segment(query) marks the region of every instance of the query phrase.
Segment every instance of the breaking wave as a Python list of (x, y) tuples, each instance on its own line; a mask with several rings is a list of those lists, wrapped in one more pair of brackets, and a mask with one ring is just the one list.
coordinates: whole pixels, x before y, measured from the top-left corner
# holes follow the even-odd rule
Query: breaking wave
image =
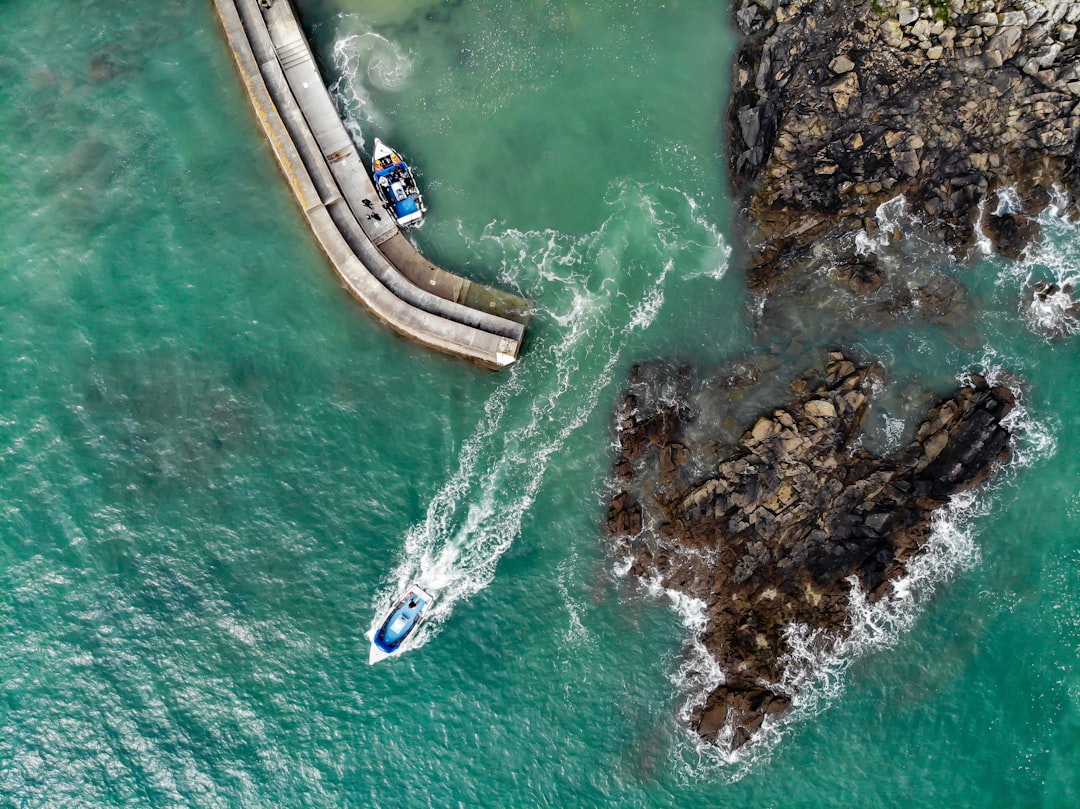
[(860, 255), (867, 255), (878, 251), (888, 246), (893, 233), (898, 229), (904, 234), (915, 229), (916, 220), (908, 208), (905, 196), (901, 194), (882, 203), (875, 209), (875, 218), (878, 224), (878, 233), (872, 237), (864, 230), (859, 231), (855, 238), (856, 252)]
[[(727, 254), (708, 227), (694, 221), (688, 199), (663, 187), (618, 183), (606, 195), (611, 214), (596, 231), (578, 237), (552, 230), (521, 231), (490, 224), (478, 238), (465, 237), (471, 253), (486, 265), (497, 269), (505, 283), (522, 286), (543, 306), (533, 316), (531, 331), (535, 339), (484, 405), (480, 422), (461, 448), (457, 468), (430, 502), (424, 519), (407, 530), (399, 563), (375, 597), (373, 622), (377, 622), (394, 597), (416, 580), (437, 592), (436, 602), (410, 648), (417, 648), (432, 638), (460, 600), (476, 593), (491, 583), (499, 559), (515, 539), (551, 464), (573, 433), (587, 421), (618, 371), (624, 353), (655, 320), (664, 306), (665, 290), (677, 266), (716, 266)], [(579, 632), (573, 611), (571, 634)]]
[[(1077, 239), (1078, 225), (1063, 217), (1068, 204), (1065, 195), (1059, 191), (1038, 219), (1043, 232), (1040, 240), (1026, 249), (1019, 262), (1003, 262), (998, 283), (1019, 284), (1023, 297), (1020, 306), (1020, 314), (1025, 324), (1032, 333), (1042, 336), (1061, 337), (1080, 333), (1080, 304), (1075, 297), (1080, 281), (1080, 243)], [(1019, 202), (1000, 192), (1002, 212), (1014, 212), (1019, 209)]]

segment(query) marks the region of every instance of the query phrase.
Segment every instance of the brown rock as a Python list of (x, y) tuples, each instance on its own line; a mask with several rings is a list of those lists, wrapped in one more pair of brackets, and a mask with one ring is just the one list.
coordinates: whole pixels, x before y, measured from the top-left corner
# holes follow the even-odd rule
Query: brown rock
[[(737, 445), (724, 450), (713, 474), (689, 483), (674, 482), (676, 468), (709, 468), (701, 459), (702, 447), (685, 440), (686, 427), (695, 423), (697, 409), (691, 400), (674, 403), (637, 382), (638, 408), (646, 423), (660, 413), (668, 414), (667, 433), (680, 438), (646, 454), (629, 484), (613, 495), (608, 511), (608, 532), (620, 553), (630, 552), (635, 575), (660, 575), (664, 585), (704, 600), (710, 623), (701, 640), (725, 670), (728, 681), (709, 696), (693, 723), (702, 737), (736, 747), (750, 740), (767, 715), (783, 713), (790, 705), (790, 696), (778, 686), (785, 676), (787, 645), (785, 629), (794, 619), (819, 632), (823, 643), (837, 643), (849, 629), (847, 615), (851, 577), (855, 577), (871, 599), (880, 598), (929, 537), (931, 514), (954, 492), (975, 484), (1008, 453), (1009, 432), (1001, 423), (1013, 405), (1006, 388), (991, 388), (981, 377), (934, 408), (917, 431), (923, 442), (883, 459), (852, 448), (869, 405), (870, 381), (878, 376), (875, 366), (857, 363), (834, 351), (823, 369), (800, 378), (797, 398), (752, 421)], [(641, 533), (644, 522), (658, 526), (655, 532)]]

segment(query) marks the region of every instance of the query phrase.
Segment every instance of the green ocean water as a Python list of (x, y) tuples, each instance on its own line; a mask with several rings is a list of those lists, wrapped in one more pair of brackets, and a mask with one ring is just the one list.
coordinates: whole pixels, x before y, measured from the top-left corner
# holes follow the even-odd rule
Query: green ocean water
[[(853, 345), (881, 358), (894, 382), (870, 422), (878, 442), (895, 441), (926, 398), (971, 370), (1015, 374), (1024, 395), (1017, 458), (990, 489), (954, 508), (910, 590), (890, 611), (864, 613), (848, 662), (826, 661), (791, 723), (732, 761), (697, 746), (675, 717), (694, 692), (691, 615), (672, 611), (669, 598), (620, 577), (599, 540), (610, 446), (609, 415), (632, 363), (673, 356), (712, 368), (755, 345), (754, 311), (728, 248), (737, 243), (724, 170), (722, 117), (734, 40), (725, 5), (697, 0), (526, 0), (516, 3), (307, 0), (298, 4), (339, 100), (361, 139), (392, 142), (418, 164), (431, 215), (415, 239), (431, 258), (472, 277), (517, 290), (537, 304), (528, 342), (516, 367), (495, 375), (408, 344), (377, 323), (343, 291), (310, 237), (251, 115), (209, 2), (3, 0), (0, 12), (0, 526), (0, 807), (586, 807), (1077, 806), (1080, 802), (1080, 381), (1075, 336), (1047, 340), (1026, 300), (1032, 281), (1074, 279), (1080, 260), (1078, 230), (1047, 214), (1042, 246), (1020, 266), (995, 259), (943, 271), (965, 284), (971, 316), (957, 323), (846, 330)], [(440, 603), (416, 650), (369, 668), (365, 633), (390, 595), (419, 569), (438, 580)], [(787, 315), (806, 343), (821, 331), (821, 315), (809, 309)]]

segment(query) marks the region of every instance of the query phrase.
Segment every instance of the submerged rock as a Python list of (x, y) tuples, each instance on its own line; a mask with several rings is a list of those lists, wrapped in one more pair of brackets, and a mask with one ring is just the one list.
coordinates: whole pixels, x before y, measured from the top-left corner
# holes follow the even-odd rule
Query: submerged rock
[(882, 368), (833, 352), (821, 370), (810, 371), (792, 385), (795, 396), (750, 421), (734, 445), (725, 446), (722, 437), (701, 432), (688, 369), (663, 365), (639, 366), (632, 375), (630, 391), (616, 417), (618, 489), (610, 502), (606, 528), (615, 552), (631, 559), (631, 575), (660, 577), (664, 586), (705, 601), (707, 624), (700, 640), (724, 670), (725, 682), (710, 693), (691, 719), (695, 729), (706, 739), (733, 749), (747, 742), (768, 715), (785, 712), (794, 696), (787, 630), (796, 623), (821, 632), (821, 643), (834, 644), (847, 634), (852, 586), (860, 587), (872, 602), (885, 594), (929, 537), (931, 515), (952, 495), (979, 482), (1010, 453), (1010, 432), (1002, 422), (1015, 403), (1009, 390), (978, 378), (937, 404), (919, 425), (913, 443), (884, 458), (857, 448), (874, 381), (881, 378)]

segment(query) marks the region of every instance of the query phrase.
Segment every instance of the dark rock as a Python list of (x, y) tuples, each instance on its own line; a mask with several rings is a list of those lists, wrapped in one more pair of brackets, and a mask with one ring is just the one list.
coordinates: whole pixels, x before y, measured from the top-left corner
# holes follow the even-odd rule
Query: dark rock
[[(664, 585), (705, 601), (709, 621), (701, 640), (728, 675), (725, 683), (709, 695), (693, 722), (704, 738), (736, 748), (750, 739), (768, 715), (786, 711), (791, 697), (785, 630), (793, 620), (824, 632), (821, 643), (834, 644), (845, 637), (852, 576), (872, 600), (881, 597), (929, 537), (931, 514), (953, 494), (978, 483), (1009, 454), (1010, 434), (1002, 422), (1015, 404), (1011, 392), (979, 378), (935, 406), (915, 433), (921, 439), (888, 457), (877, 457), (855, 448), (880, 369), (833, 351), (823, 368), (803, 376), (798, 398), (747, 422), (740, 440), (712, 467), (695, 461), (711, 439), (696, 423), (698, 408), (670, 399), (654, 401), (635, 391), (644, 421), (615, 421), (620, 456), (626, 440), (639, 443), (641, 426), (664, 412), (666, 444), (648, 447), (629, 481), (611, 498), (606, 529), (616, 547), (633, 555), (632, 569), (640, 575), (660, 575)], [(694, 467), (713, 469), (703, 477), (678, 484), (675, 478)], [(644, 523), (659, 526), (657, 530), (641, 532)], [(699, 388), (683, 383), (684, 396)]]
[[(1054, 183), (1076, 191), (1080, 176), (1076, 163), (1080, 118), (1074, 111), (1080, 52), (1074, 43), (1047, 45), (1015, 25), (1000, 28), (977, 59), (941, 40), (923, 18), (906, 27), (893, 15), (918, 14), (916, 9), (897, 10), (889, 3), (819, 0), (773, 13), (773, 25), (762, 24), (757, 10), (736, 56), (735, 85), (729, 110), (732, 177), (750, 222), (750, 279), (753, 289), (768, 290), (822, 239), (858, 230), (882, 202), (901, 194), (945, 243), (961, 257), (974, 244), (980, 208), (998, 188), (1017, 185), (1029, 218), (1046, 206)], [(1006, 215), (986, 224), (993, 244), (1006, 256), (1016, 256), (1039, 232), (1032, 220)], [(756, 0), (736, 0), (736, 22), (749, 18), (741, 11), (761, 8)], [(995, 12), (1010, 11), (1005, 0), (991, 0)], [(853, 288), (861, 285), (864, 276), (855, 276)]]
[(871, 255), (861, 260), (855, 260), (842, 264), (837, 268), (839, 276), (856, 295), (869, 295), (875, 292), (881, 287), (883, 280), (883, 273), (878, 267), (876, 256)]
[(983, 229), (998, 253), (1011, 260), (1019, 260), (1024, 249), (1038, 238), (1041, 228), (1036, 220), (1022, 215), (1007, 214), (997, 215), (991, 214), (984, 219)]

